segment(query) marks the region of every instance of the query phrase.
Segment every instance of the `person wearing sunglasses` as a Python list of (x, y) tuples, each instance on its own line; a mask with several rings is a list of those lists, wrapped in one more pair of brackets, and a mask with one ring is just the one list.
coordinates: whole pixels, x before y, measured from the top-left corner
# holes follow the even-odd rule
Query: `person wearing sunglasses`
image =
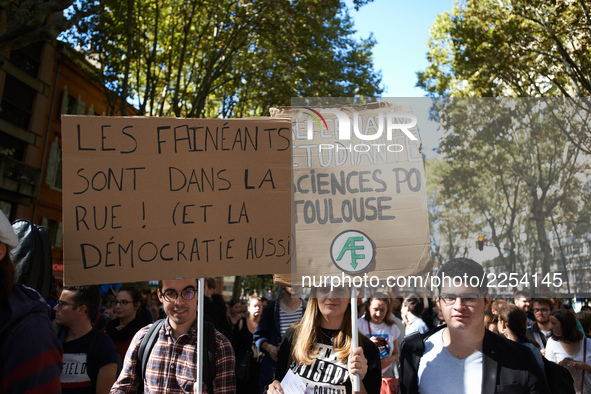
[(122, 360), (123, 360), (134, 335), (143, 327), (148, 323), (139, 318), (138, 311), (141, 306), (142, 300), (142, 293), (136, 285), (131, 284), (127, 284), (120, 287), (117, 293), (116, 299), (112, 303), (113, 310), (116, 316), (114, 320), (109, 321), (106, 328), (106, 332), (112, 339)]
[[(230, 341), (218, 331), (214, 330), (215, 342), (215, 367), (208, 366), (208, 370), (216, 372), (210, 387), (203, 377), (201, 391), (196, 387), (197, 369), (197, 337), (204, 334), (198, 332), (197, 323), (197, 279), (177, 279), (175, 280), (164, 280), (159, 282), (158, 296), (167, 317), (161, 325), (157, 335), (157, 339), (149, 355), (143, 381), (139, 373), (140, 361), (138, 355), (139, 348), (151, 325), (143, 328), (135, 335), (127, 353), (122, 371), (111, 390), (111, 394), (136, 392), (142, 386), (145, 393), (194, 393), (236, 394), (235, 371), (235, 358)], [(208, 357), (202, 358), (207, 363)]]
[(475, 393), (483, 394), (504, 393), (538, 393), (549, 394), (550, 390), (543, 373), (530, 350), (524, 346), (506, 339), (485, 329), (484, 322), (484, 312), (490, 304), (485, 274), (481, 265), (467, 258), (456, 258), (445, 263), (439, 270), (438, 303), (446, 324), (424, 335), (414, 333), (406, 337), (400, 352), (401, 368), (399, 383), (399, 393), (443, 394), (450, 393), (458, 394)]

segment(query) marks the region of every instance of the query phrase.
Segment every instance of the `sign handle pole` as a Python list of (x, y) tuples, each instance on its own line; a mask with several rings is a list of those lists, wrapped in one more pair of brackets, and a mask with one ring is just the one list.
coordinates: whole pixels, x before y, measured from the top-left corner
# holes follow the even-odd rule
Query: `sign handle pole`
[(203, 377), (202, 375), (203, 367), (202, 363), (204, 358), (203, 355), (203, 319), (204, 313), (203, 309), (204, 301), (204, 292), (205, 278), (198, 278), (198, 287), (197, 314), (197, 346), (196, 381), (197, 393), (202, 394), (202, 383)]
[[(356, 349), (359, 346), (358, 341), (358, 330), (357, 319), (358, 321), (357, 312), (357, 290), (355, 286), (352, 286), (351, 293), (351, 311), (352, 343), (352, 350)], [(360, 378), (358, 374), (353, 374), (355, 375), (351, 375), (352, 381), (353, 392), (360, 392)]]

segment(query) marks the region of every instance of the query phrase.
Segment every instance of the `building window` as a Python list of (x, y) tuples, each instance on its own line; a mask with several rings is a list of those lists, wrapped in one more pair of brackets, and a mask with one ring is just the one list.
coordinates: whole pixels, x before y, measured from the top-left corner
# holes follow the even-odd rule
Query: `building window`
[(13, 158), (17, 160), (22, 160), (27, 143), (13, 136), (0, 131), (0, 155), (4, 155)]
[(48, 231), (51, 247), (61, 247), (62, 245), (63, 226), (61, 222), (54, 221), (44, 217), (41, 221), (41, 225)]
[(68, 94), (67, 87), (68, 86), (64, 86), (63, 96), (62, 97), (62, 101), (61, 114), (84, 115), (85, 109), (85, 102), (82, 101), (80, 96), (76, 99)]
[(38, 42), (17, 50), (11, 52), (10, 57), (10, 61), (21, 70), (34, 77), (37, 78), (39, 67), (41, 60), (41, 54), (42, 50), (43, 42)]
[(36, 91), (32, 88), (10, 75), (6, 75), (4, 91), (2, 97), (0, 116), (1, 118), (14, 125), (23, 129), (28, 129), (31, 115), (31, 111)]

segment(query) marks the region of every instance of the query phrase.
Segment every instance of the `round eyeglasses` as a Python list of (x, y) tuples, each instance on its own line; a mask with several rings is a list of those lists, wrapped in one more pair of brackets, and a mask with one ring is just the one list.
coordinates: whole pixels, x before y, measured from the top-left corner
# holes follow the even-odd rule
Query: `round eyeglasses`
[[(177, 291), (173, 290), (168, 290), (163, 293), (163, 299), (169, 302), (174, 302), (178, 297), (179, 293)], [(195, 296), (197, 294), (197, 290), (192, 288), (188, 289), (182, 290), (180, 294), (183, 299), (188, 300), (192, 300)]]

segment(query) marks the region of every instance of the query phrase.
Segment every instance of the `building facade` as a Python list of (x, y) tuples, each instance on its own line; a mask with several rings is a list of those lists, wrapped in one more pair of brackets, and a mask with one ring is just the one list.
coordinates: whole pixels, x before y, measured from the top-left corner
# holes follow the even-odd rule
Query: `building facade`
[[(0, 60), (0, 207), (12, 222), (17, 219), (27, 219), (36, 224), (41, 224), (48, 230), (51, 242), (55, 277), (60, 282), (63, 271), (62, 230), (62, 215), (61, 116), (65, 114), (92, 115), (104, 115), (114, 112), (109, 109), (104, 89), (98, 84), (98, 71), (95, 66), (67, 44), (59, 42), (40, 42), (12, 52)], [(135, 110), (129, 105), (129, 113), (134, 114)]]

